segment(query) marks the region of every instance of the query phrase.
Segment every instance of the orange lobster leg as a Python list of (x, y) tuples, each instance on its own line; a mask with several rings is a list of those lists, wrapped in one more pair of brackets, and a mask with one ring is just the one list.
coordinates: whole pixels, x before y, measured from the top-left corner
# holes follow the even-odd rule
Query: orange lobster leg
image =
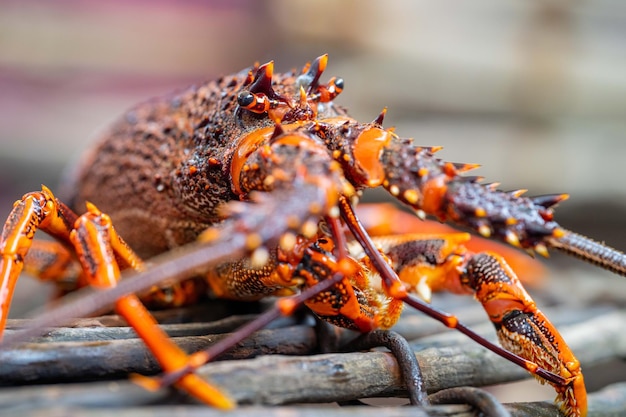
[(27, 194), (20, 200), (16, 202), (3, 229), (0, 244), (0, 339), (3, 334), (16, 282), (23, 268), (25, 258), (32, 244), (32, 240), (37, 229), (43, 229), (56, 238), (65, 243), (69, 243), (70, 225), (76, 220), (76, 215), (63, 204), (57, 202), (49, 189), (43, 187), (42, 191)]
[[(36, 230), (40, 229), (65, 242), (74, 246), (86, 280), (91, 285), (104, 288), (115, 286), (120, 277), (120, 267), (141, 270), (144, 264), (117, 234), (111, 223), (110, 218), (91, 204), (87, 205), (88, 212), (78, 217), (54, 197), (50, 190), (44, 187), (41, 192), (29, 193), (22, 200), (17, 202), (4, 228), (0, 245), (1, 258), (0, 271), (2, 280), (0, 284), (2, 289), (0, 301), (1, 311), (0, 330), (4, 329), (14, 286), (24, 265), (23, 260), (31, 247)], [(185, 366), (189, 357), (167, 337), (140, 301), (134, 294), (119, 298), (115, 305), (116, 309), (136, 331), (156, 357), (163, 369), (173, 371)], [(234, 408), (234, 402), (208, 383), (195, 375), (188, 375), (178, 381), (177, 385), (196, 397), (208, 403), (221, 408)], [(41, 261), (33, 270), (43, 272), (50, 271)]]
[(541, 367), (564, 377), (567, 383), (563, 386), (553, 385), (557, 392), (557, 401), (566, 415), (586, 414), (587, 406), (585, 385), (579, 362), (573, 354), (560, 334), (535, 304), (504, 259), (500, 255), (493, 253), (483, 253), (474, 255), (467, 260), (464, 273), (460, 276), (462, 284), (474, 290), (476, 299), (480, 301), (496, 329), (501, 344), (509, 350), (536, 363)]
[(557, 330), (537, 307), (503, 257), (489, 252), (474, 254), (464, 248), (463, 243), (469, 239), (469, 234), (435, 236), (405, 235), (375, 238), (374, 240), (390, 260), (393, 267), (409, 290), (415, 291), (429, 302), (431, 291), (445, 290), (461, 294), (473, 294), (482, 305), (496, 329), (501, 345), (511, 352), (536, 364), (536, 369), (527, 368), (534, 375), (538, 367), (563, 377), (564, 384), (551, 383), (557, 392), (557, 399), (566, 415), (586, 415), (586, 394), (583, 377), (579, 363)]
[(36, 277), (40, 280), (54, 282), (61, 291), (68, 292), (86, 285), (80, 264), (70, 249), (65, 245), (57, 241), (53, 241), (33, 240), (31, 246), (26, 255), (23, 266), (23, 271), (32, 276)]

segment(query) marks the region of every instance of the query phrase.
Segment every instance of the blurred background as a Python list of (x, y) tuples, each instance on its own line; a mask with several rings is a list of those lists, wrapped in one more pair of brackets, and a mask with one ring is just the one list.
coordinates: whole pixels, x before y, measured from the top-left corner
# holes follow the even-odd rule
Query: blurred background
[[(565, 226), (625, 250), (626, 167), (626, 6), (619, 0), (574, 1), (544, 0), (531, 2), (494, 0), (386, 1), (333, 1), (179, 0), (87, 2), (78, 0), (0, 1), (0, 218), (4, 219), (16, 198), (45, 184), (55, 189), (64, 166), (78, 155), (101, 129), (138, 101), (272, 59), (278, 71), (294, 68), (326, 52), (330, 55), (327, 77), (335, 75), (345, 78), (346, 88), (338, 100), (359, 120), (372, 120), (385, 105), (389, 108), (386, 125), (396, 125), (399, 135), (413, 137), (418, 144), (446, 146), (440, 155), (447, 160), (483, 164), (477, 174), (502, 183), (502, 189), (528, 188), (530, 195), (565, 191), (572, 197), (558, 209), (557, 219)], [(578, 306), (626, 299), (624, 280), (572, 261), (555, 256), (549, 280), (564, 274), (567, 279), (546, 289), (551, 300)], [(25, 290), (21, 290), (26, 300), (33, 297)]]

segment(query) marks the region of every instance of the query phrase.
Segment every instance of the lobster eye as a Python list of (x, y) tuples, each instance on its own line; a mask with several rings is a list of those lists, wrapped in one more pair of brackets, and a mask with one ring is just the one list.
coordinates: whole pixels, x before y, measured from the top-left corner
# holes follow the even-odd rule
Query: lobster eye
[(237, 99), (237, 101), (240, 106), (245, 107), (249, 106), (250, 105), (255, 101), (255, 97), (251, 92), (247, 91), (242, 91), (238, 94)]

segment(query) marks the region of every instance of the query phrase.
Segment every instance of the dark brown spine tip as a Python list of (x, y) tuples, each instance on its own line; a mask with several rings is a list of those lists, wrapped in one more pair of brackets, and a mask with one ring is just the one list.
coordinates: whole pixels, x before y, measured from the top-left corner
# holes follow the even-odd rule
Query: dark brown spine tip
[(255, 63), (254, 69), (250, 69), (248, 72), (244, 81), (243, 84), (244, 87), (249, 85), (254, 81), (255, 77), (255, 73), (258, 68), (258, 63)]
[(500, 183), (498, 182), (491, 182), (489, 183), (484, 183), (484, 186), (490, 190), (492, 191), (496, 191), (500, 185)]
[(532, 197), (531, 199), (534, 204), (541, 206), (545, 208), (551, 208), (555, 206), (559, 203), (569, 198), (568, 194), (550, 194), (548, 195), (544, 195)]
[(452, 164), (457, 172), (462, 173), (470, 171), (479, 168), (480, 166), (479, 164), (463, 163), (452, 163)]
[(275, 127), (271, 137), (270, 140), (272, 140), (284, 134), (284, 130), (282, 126), (278, 121), (275, 125)]
[(519, 189), (517, 190), (513, 190), (508, 192), (512, 197), (516, 198), (520, 197), (528, 191), (529, 190), (523, 189)]
[(387, 111), (387, 107), (385, 107), (381, 112), (374, 120), (374, 121), (371, 123), (376, 124), (382, 127), (384, 119), (385, 116)]
[(267, 63), (260, 66), (257, 71), (254, 80), (250, 86), (249, 91), (252, 93), (262, 93), (271, 99), (277, 98), (277, 94), (275, 92), (272, 87), (273, 67), (273, 60)]
[(303, 79), (307, 80), (308, 87), (307, 89), (307, 93), (310, 93), (316, 89), (319, 85), (319, 80), (326, 67), (327, 63), (328, 55), (326, 54), (316, 58), (311, 64), (305, 74), (303, 74)]

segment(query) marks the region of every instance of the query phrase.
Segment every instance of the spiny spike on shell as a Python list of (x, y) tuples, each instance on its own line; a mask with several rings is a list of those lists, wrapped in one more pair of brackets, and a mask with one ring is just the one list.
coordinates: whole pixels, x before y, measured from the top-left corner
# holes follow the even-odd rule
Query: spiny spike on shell
[(307, 94), (303, 86), (300, 86), (299, 95), (299, 104), (300, 108), (306, 108), (307, 106)]
[(428, 303), (432, 302), (432, 290), (430, 286), (428, 284), (427, 279), (423, 278), (419, 280), (417, 286), (416, 284), (415, 290), (420, 298)]
[(258, 69), (259, 64), (258, 63), (255, 63), (254, 68), (249, 70), (247, 74), (246, 78), (243, 83), (243, 86), (246, 86), (250, 84), (254, 81), (255, 75), (255, 73)]
[(326, 69), (328, 59), (328, 55), (324, 54), (316, 58), (313, 62), (310, 70), (314, 72), (312, 81), (309, 87), (309, 91), (315, 88), (319, 85), (319, 79), (321, 75)]
[(500, 182), (493, 182), (489, 183), (485, 183), (484, 185), (491, 191), (496, 191), (497, 189), (501, 184)]
[(316, 89), (319, 85), (319, 80), (321, 75), (326, 68), (328, 59), (328, 54), (323, 55), (318, 57), (311, 63), (307, 63), (304, 67), (302, 71), (302, 75), (298, 76), (298, 84), (303, 87), (306, 87), (307, 92), (310, 93)]
[(254, 233), (247, 235), (245, 245), (248, 250), (252, 251), (258, 249), (262, 243), (262, 237), (255, 233)]
[(563, 238), (566, 234), (567, 232), (563, 229), (559, 227), (558, 227), (554, 229), (553, 228), (551, 236), (558, 239)]
[(420, 198), (420, 194), (418, 190), (412, 189), (408, 189), (404, 191), (402, 195), (403, 197), (409, 204), (414, 205), (418, 203)]
[(531, 201), (535, 204), (541, 206), (545, 208), (551, 208), (563, 201), (569, 198), (569, 194), (550, 194), (548, 195), (536, 196), (531, 198)]
[[(45, 186), (46, 185), (41, 184), (41, 188), (43, 193), (47, 196), (53, 196), (52, 192), (49, 187)], [(22, 200), (17, 200), (20, 201)]]
[(517, 224), (518, 222), (518, 220), (514, 217), (507, 217), (504, 219), (504, 223), (509, 226), (512, 226)]
[(548, 259), (549, 255), (548, 249), (546, 245), (542, 243), (538, 243), (533, 248), (535, 252), (544, 257)]
[(87, 212), (91, 213), (89, 214), (100, 215), (101, 213), (101, 211), (92, 203), (88, 201), (85, 202)]
[(284, 134), (284, 130), (280, 122), (281, 121), (278, 121), (274, 120), (275, 124), (274, 130), (270, 138), (270, 141)]
[(275, 92), (272, 87), (272, 81), (274, 65), (273, 61), (269, 61), (268, 63), (261, 65), (258, 69), (254, 80), (249, 89), (250, 93), (261, 93), (266, 95), (271, 99), (275, 99), (277, 96)]
[(250, 257), (250, 263), (253, 268), (259, 269), (265, 266), (269, 260), (270, 256), (268, 249), (263, 246), (260, 246), (253, 251)]
[(430, 153), (433, 154), (440, 151), (445, 147), (442, 146), (421, 146), (416, 149), (419, 151), (425, 151)]
[(486, 238), (488, 238), (491, 236), (492, 230), (491, 232), (491, 228), (488, 224), (484, 223), (481, 223), (477, 228), (478, 233), (482, 236)]
[(485, 209), (481, 207), (476, 207), (474, 210), (474, 215), (477, 217), (486, 217), (487, 215), (487, 213)]
[(324, 54), (314, 59), (314, 64), (317, 64), (318, 70), (317, 72), (321, 75), (325, 70), (327, 65), (328, 59), (328, 54)]
[(314, 237), (318, 230), (318, 227), (316, 223), (310, 220), (307, 220), (301, 227), (301, 231), (302, 235), (306, 238), (309, 238)]
[(374, 120), (374, 121), (371, 123), (376, 124), (382, 127), (384, 119), (385, 116), (387, 111), (387, 107), (384, 107), (381, 112)]
[(295, 247), (296, 241), (296, 236), (295, 234), (290, 232), (286, 232), (280, 237), (279, 241), (279, 245), (281, 249), (286, 251), (290, 251)]
[(456, 171), (460, 173), (467, 172), (475, 169), (480, 168), (481, 164), (469, 163), (453, 163), (453, 165)]
[(525, 189), (517, 189), (519, 190), (514, 190), (509, 192), (510, 195), (515, 198), (521, 197), (521, 196), (529, 190)]
[(519, 238), (516, 233), (510, 230), (507, 230), (505, 235), (505, 239), (507, 243), (515, 247), (521, 247), (520, 243)]

